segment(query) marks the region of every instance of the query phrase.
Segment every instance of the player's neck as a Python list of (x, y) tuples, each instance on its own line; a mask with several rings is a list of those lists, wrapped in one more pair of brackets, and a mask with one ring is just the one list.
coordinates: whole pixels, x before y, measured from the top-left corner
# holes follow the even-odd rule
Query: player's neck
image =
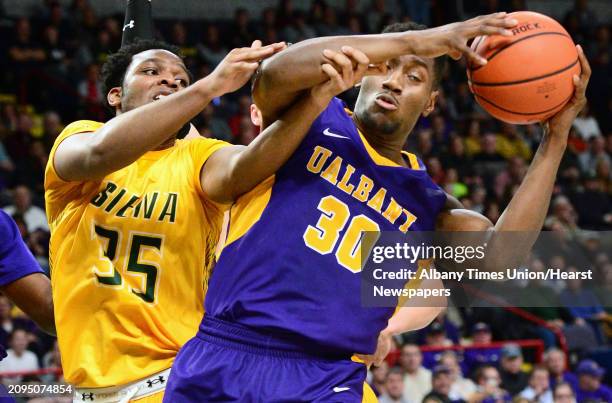
[(380, 155), (402, 166), (408, 166), (408, 165), (402, 154), (402, 150), (406, 140), (405, 136), (399, 133), (386, 134), (378, 133), (375, 131), (366, 129), (354, 115), (353, 120), (371, 147)]
[(369, 144), (378, 154), (402, 166), (408, 166), (408, 165), (403, 156), (402, 151), (405, 140), (397, 138), (393, 136), (378, 135), (366, 132), (362, 132)]

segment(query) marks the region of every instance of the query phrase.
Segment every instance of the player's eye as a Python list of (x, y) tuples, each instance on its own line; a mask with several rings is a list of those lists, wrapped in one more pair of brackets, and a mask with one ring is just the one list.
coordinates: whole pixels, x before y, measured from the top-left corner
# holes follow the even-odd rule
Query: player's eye
[(145, 73), (147, 75), (155, 75), (157, 74), (157, 70), (153, 68), (145, 68), (147, 69), (143, 69), (143, 73)]
[(409, 81), (410, 80), (416, 82), (420, 82), (422, 81), (419, 76), (418, 76), (414, 74), (408, 74)]

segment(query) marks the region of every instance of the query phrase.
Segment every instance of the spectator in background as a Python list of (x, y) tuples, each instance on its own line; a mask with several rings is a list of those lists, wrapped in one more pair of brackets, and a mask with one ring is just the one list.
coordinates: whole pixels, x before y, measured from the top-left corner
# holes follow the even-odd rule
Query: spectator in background
[[(596, 230), (608, 230), (612, 229), (612, 197), (606, 182), (594, 175), (585, 175), (583, 181), (583, 185), (577, 190), (568, 194), (575, 209), (578, 216), (578, 222), (581, 228)], [(599, 160), (600, 165), (605, 165), (605, 160)]]
[(510, 200), (514, 193), (513, 190), (519, 186), (527, 172), (527, 165), (524, 159), (518, 156), (514, 156), (509, 159), (509, 163), (507, 169), (500, 173), (495, 180), (495, 194), (498, 200)]
[(443, 352), (440, 358), (440, 364), (449, 369), (450, 373), (450, 379), (451, 385), (447, 396), (453, 401), (463, 400), (466, 401), (476, 390), (476, 385), (468, 378), (464, 378), (461, 368), (459, 364), (457, 354), (451, 350)]
[[(480, 348), (468, 349), (464, 352), (464, 360), (467, 371), (471, 371), (485, 364), (495, 364), (499, 361), (501, 353), (500, 349), (495, 347), (478, 347)], [(493, 340), (491, 329), (489, 325), (483, 322), (479, 322), (473, 325), (471, 334), (472, 338), (471, 343), (477, 346), (485, 346), (491, 343)]]
[(229, 142), (234, 142), (234, 136), (229, 126), (225, 120), (218, 117), (216, 113), (215, 114), (216, 109), (212, 102), (206, 106), (206, 107), (200, 114), (197, 119), (195, 124), (200, 134), (206, 137), (213, 138)]
[(100, 106), (105, 97), (102, 90), (102, 83), (99, 76), (100, 70), (98, 65), (94, 63), (87, 65), (85, 72), (85, 77), (78, 85), (77, 89), (78, 93), (87, 106), (86, 112), (88, 116), (100, 109)]
[(485, 133), (480, 140), (481, 151), (474, 155), (473, 159), (474, 163), (474, 169), (475, 173), (482, 177), (484, 182), (487, 187), (492, 187), (494, 179), (506, 166), (506, 162), (502, 155), (497, 150), (497, 140), (495, 134), (491, 133)]
[(46, 60), (46, 55), (43, 49), (36, 43), (32, 37), (30, 21), (26, 18), (22, 16), (15, 24), (15, 37), (11, 43), (8, 54), (10, 60), (15, 68), (15, 71), (19, 71), (27, 67), (30, 67)]
[(456, 198), (460, 199), (468, 194), (469, 192), (467, 185), (460, 180), (456, 168), (448, 168), (446, 172), (444, 179), (443, 187), (446, 192)]
[[(385, 383), (385, 393), (379, 397), (379, 403), (399, 403), (420, 402), (412, 393), (408, 394), (405, 393), (405, 387), (402, 376), (402, 369), (398, 367), (393, 367), (388, 371)], [(410, 395), (410, 401), (408, 398)]]
[(556, 385), (553, 389), (553, 397), (555, 403), (576, 403), (575, 393), (569, 383), (561, 382)]
[(522, 391), (528, 385), (528, 375), (522, 370), (523, 358), (521, 348), (516, 344), (511, 343), (504, 346), (501, 351), (501, 369), (500, 374), (502, 382), (501, 386), (513, 396)]
[(249, 13), (246, 9), (242, 8), (237, 8), (234, 13), (234, 18), (231, 30), (232, 34), (231, 42), (233, 48), (243, 47), (247, 47), (251, 45), (255, 38), (254, 32), (252, 32), (251, 25), (249, 19)]
[[(429, 347), (443, 347), (450, 346), (454, 343), (447, 337), (446, 328), (440, 321), (433, 321), (425, 330), (425, 345)], [(427, 368), (433, 368), (439, 361), (442, 354), (441, 349), (436, 351), (427, 351), (423, 352), (423, 365)]]
[(547, 226), (551, 226), (555, 223), (561, 226), (565, 232), (571, 236), (574, 233), (579, 229), (577, 222), (578, 218), (576, 212), (567, 196), (559, 195), (552, 200), (552, 215), (547, 218), (545, 223)]
[(419, 348), (416, 344), (407, 343), (402, 347), (399, 361), (403, 372), (403, 395), (410, 397), (411, 401), (416, 402), (420, 402), (425, 395), (431, 390), (431, 381), (432, 375), (430, 370), (422, 366), (423, 357)]
[(583, 109), (576, 118), (573, 123), (573, 126), (578, 134), (582, 139), (587, 141), (594, 137), (598, 137), (602, 135), (602, 134), (597, 121), (590, 112), (590, 107), (588, 102)]
[(496, 149), (503, 158), (508, 159), (515, 157), (519, 157), (524, 160), (529, 160), (532, 156), (531, 150), (527, 142), (523, 138), (516, 125), (503, 122), (501, 124), (501, 134), (496, 137)]
[[(0, 372), (9, 372), (34, 371), (39, 369), (38, 359), (34, 353), (27, 350), (28, 342), (28, 333), (22, 329), (15, 329), (11, 334), (9, 342), (10, 347), (7, 351), (7, 356), (4, 360), (0, 361)], [(5, 383), (18, 382), (23, 378), (20, 377), (3, 378)]]
[(427, 403), (440, 402), (444, 403), (459, 402), (463, 402), (463, 400), (451, 400), (449, 396), (452, 382), (451, 375), (451, 370), (447, 367), (443, 365), (437, 365), (432, 372), (432, 389), (423, 399), (423, 403)]
[(475, 119), (470, 119), (467, 124), (467, 130), (464, 136), (465, 138), (466, 153), (471, 156), (478, 154), (481, 150), (481, 140), (482, 136), (481, 129), (481, 124), (479, 120)]
[(535, 366), (531, 372), (529, 378), (528, 385), (524, 390), (520, 392), (519, 396), (528, 399), (529, 402), (536, 403), (553, 403), (553, 395), (550, 388), (549, 373), (545, 366)]
[(382, 361), (379, 366), (375, 366), (371, 368), (371, 380), (369, 383), (374, 393), (377, 397), (382, 395), (386, 393), (386, 389), (385, 384), (387, 376), (389, 369), (388, 365), (386, 361)]
[(58, 113), (54, 111), (46, 111), (43, 116), (43, 140), (47, 154), (49, 153), (55, 140), (60, 133), (63, 129), (61, 119)]
[(49, 229), (44, 210), (39, 207), (32, 204), (32, 197), (30, 189), (22, 185), (18, 185), (13, 192), (13, 204), (4, 208), (5, 212), (10, 215), (20, 214), (23, 218), (26, 224), (28, 232), (33, 232), (39, 229), (42, 229), (48, 233)]
[[(572, 276), (577, 277), (566, 280), (567, 288), (561, 292), (559, 299), (562, 305), (566, 307), (574, 319), (576, 325), (583, 325), (587, 323), (591, 326), (599, 342), (602, 343), (604, 337), (600, 326), (600, 322), (606, 319), (607, 315), (603, 309), (600, 302), (591, 290), (583, 288), (582, 280), (576, 276)], [(569, 267), (566, 272), (573, 273), (578, 273), (575, 267)]]
[(480, 367), (476, 370), (475, 378), (477, 385), (477, 391), (472, 395), (468, 401), (471, 403), (507, 403), (512, 401), (512, 397), (506, 390), (502, 389), (500, 375), (496, 367), (487, 364)]
[(296, 43), (300, 41), (313, 38), (317, 36), (315, 30), (309, 25), (308, 25), (305, 13), (297, 9), (294, 13), (293, 24), (285, 26), (281, 32), (281, 37), (285, 40), (290, 43)]
[[(525, 307), (523, 309), (542, 320), (546, 321), (547, 325), (559, 330), (562, 330), (565, 324), (564, 320), (571, 320), (570, 316), (566, 310), (562, 308), (558, 296), (549, 283), (538, 278), (532, 278), (522, 290), (521, 302)], [(556, 345), (556, 337), (552, 330), (543, 326), (526, 324), (529, 333), (528, 337), (535, 335), (543, 340), (546, 349)], [(539, 259), (535, 258), (530, 261), (529, 272), (539, 273), (543, 272), (545, 268), (544, 263)]]
[(545, 352), (543, 360), (545, 365), (549, 372), (551, 388), (554, 389), (557, 384), (565, 383), (570, 385), (576, 391), (578, 384), (577, 376), (567, 369), (567, 358), (564, 352), (558, 348), (550, 348)]
[(457, 135), (451, 135), (449, 141), (448, 151), (440, 156), (443, 162), (445, 167), (448, 168), (456, 169), (459, 178), (464, 178), (471, 175), (472, 167), (472, 163), (471, 158), (467, 155), (463, 139)]
[(592, 136), (589, 141), (589, 150), (579, 156), (579, 160), (581, 169), (584, 173), (592, 175), (596, 175), (596, 171), (597, 163), (601, 160), (606, 160), (610, 165), (611, 159), (605, 149), (605, 139), (601, 136)]
[(198, 54), (205, 64), (207, 64), (211, 71), (217, 66), (227, 53), (227, 48), (220, 41), (219, 31), (218, 26), (212, 23), (207, 26), (206, 31), (205, 39), (203, 43), (197, 45)]
[(578, 376), (578, 387), (576, 394), (578, 403), (590, 401), (601, 402), (612, 402), (612, 389), (602, 384), (601, 380), (606, 371), (595, 362), (596, 361), (586, 359), (581, 361), (578, 365), (576, 372)]
[[(57, 340), (53, 344), (53, 349), (44, 355), (42, 360), (43, 368), (48, 369), (61, 369), (61, 358), (58, 345)], [(52, 373), (45, 374), (41, 376), (41, 380), (45, 383), (56, 382), (58, 381), (58, 374), (50, 372)]]
[(336, 11), (332, 6), (328, 5), (324, 7), (323, 14), (323, 21), (316, 29), (320, 37), (321, 36), (327, 36), (346, 35), (351, 34), (349, 30), (338, 23)]

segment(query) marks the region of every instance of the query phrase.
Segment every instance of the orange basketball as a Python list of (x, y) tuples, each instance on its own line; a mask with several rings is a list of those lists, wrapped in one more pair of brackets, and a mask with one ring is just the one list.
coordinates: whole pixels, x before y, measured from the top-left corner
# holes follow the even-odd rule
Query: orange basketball
[(579, 75), (581, 70), (577, 50), (570, 36), (558, 22), (547, 16), (533, 12), (522, 11), (508, 14), (520, 22), (512, 31), (512, 36), (493, 35), (476, 37), (470, 47), (489, 61), (485, 66), (469, 65), (467, 72), (469, 86), (478, 103), (493, 116), (508, 123), (525, 124), (546, 120), (562, 108), (572, 97), (574, 89), (572, 75)]

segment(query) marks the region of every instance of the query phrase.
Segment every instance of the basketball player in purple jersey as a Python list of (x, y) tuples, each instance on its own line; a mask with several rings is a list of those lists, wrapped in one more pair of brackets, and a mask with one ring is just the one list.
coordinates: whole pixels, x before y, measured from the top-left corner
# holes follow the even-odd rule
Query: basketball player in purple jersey
[[(412, 24), (395, 24), (382, 35), (319, 38), (300, 43), (266, 61), (254, 88), (254, 97), (264, 124), (271, 122), (301, 93), (325, 79), (319, 67), (331, 54), (323, 50), (351, 46), (364, 52), (372, 63), (386, 62), (387, 74), (364, 78), (353, 115), (336, 98), (315, 121), (307, 135), (291, 158), (276, 174), (239, 199), (232, 208), (228, 236), (213, 273), (205, 303), (206, 314), (195, 337), (182, 348), (174, 364), (165, 397), (165, 402), (238, 401), (278, 402), (282, 401), (361, 402), (366, 367), (349, 359), (354, 351), (368, 354), (376, 362), (387, 354), (391, 336), (409, 330), (409, 309), (402, 308), (391, 318), (394, 308), (365, 308), (361, 306), (358, 252), (362, 231), (488, 231), (495, 233), (510, 231), (541, 231), (557, 171), (572, 122), (585, 103), (585, 92), (591, 70), (579, 46), (582, 75), (574, 77), (575, 95), (565, 108), (545, 123), (545, 136), (523, 182), (496, 225), (481, 215), (464, 209), (462, 205), (435, 185), (416, 156), (401, 150), (419, 117), (434, 110), (441, 67), (440, 55), (449, 54), (456, 59), (463, 52), (477, 63), (484, 63), (464, 46), (468, 39), (483, 34), (507, 34), (516, 23), (500, 13), (428, 30)], [(495, 255), (500, 252), (489, 247), (488, 254)]]

